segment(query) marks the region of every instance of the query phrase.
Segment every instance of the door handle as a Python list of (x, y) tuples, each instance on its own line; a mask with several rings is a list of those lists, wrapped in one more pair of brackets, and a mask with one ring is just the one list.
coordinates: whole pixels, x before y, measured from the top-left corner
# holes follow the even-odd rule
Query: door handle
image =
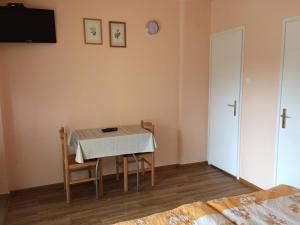
[(227, 104), (227, 106), (235, 108), (234, 109), (234, 116), (236, 116), (237, 112), (237, 102), (235, 99), (234, 104)]
[(286, 119), (288, 118), (292, 118), (288, 116), (287, 115), (287, 109), (285, 108), (283, 108), (282, 115), (280, 116), (282, 119), (282, 128), (286, 128)]

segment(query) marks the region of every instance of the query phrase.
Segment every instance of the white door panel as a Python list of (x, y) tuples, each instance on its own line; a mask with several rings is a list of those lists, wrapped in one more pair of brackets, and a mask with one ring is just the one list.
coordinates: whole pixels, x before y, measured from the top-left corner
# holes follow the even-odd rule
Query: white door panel
[(285, 27), (283, 61), (281, 100), (281, 115), (286, 108), (286, 115), (291, 118), (286, 118), (285, 128), (283, 128), (283, 118), (281, 117), (280, 122), (278, 145), (277, 172), (277, 184), (283, 184), (281, 183), (292, 185), (300, 188), (300, 162), (299, 164), (300, 156), (300, 20), (286, 21)]
[[(209, 114), (209, 135), (208, 139), (209, 157), (209, 163), (235, 176), (238, 176), (238, 161), (239, 139), (239, 124), (240, 90), (243, 56), (243, 28), (217, 34), (212, 36), (211, 42), (210, 83)], [(236, 108), (233, 107), (236, 101)]]

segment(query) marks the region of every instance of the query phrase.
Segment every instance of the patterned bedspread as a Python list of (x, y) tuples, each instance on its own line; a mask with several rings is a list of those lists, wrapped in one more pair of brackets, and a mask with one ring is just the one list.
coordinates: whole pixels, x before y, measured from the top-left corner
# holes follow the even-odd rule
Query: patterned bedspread
[(213, 200), (206, 203), (217, 210), (236, 224), (241, 225), (252, 225), (256, 224), (263, 225), (267, 224), (274, 225), (295, 225), (300, 224), (300, 190), (286, 185), (281, 185), (274, 188), (264, 191), (255, 192), (250, 194), (243, 195)]
[(183, 205), (175, 209), (168, 211), (156, 214), (146, 217), (130, 221), (119, 223), (115, 225), (232, 225), (232, 223), (219, 213), (215, 210), (204, 203), (200, 202), (195, 203)]
[(117, 225), (229, 225), (233, 224), (244, 225), (300, 225), (300, 190), (286, 185), (280, 185), (271, 189), (238, 196), (224, 198), (212, 200), (206, 203), (198, 202), (184, 205), (172, 210), (156, 214), (146, 217), (125, 222), (118, 223)]

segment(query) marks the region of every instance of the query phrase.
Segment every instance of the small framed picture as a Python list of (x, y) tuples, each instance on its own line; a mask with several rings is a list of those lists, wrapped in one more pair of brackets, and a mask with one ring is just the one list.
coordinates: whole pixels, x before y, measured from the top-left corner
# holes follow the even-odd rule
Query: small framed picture
[(84, 27), (84, 34), (85, 44), (95, 44), (102, 45), (102, 23), (101, 19), (97, 19), (85, 18), (83, 19)]
[(109, 21), (110, 42), (110, 47), (122, 47), (126, 48), (126, 24), (125, 22)]

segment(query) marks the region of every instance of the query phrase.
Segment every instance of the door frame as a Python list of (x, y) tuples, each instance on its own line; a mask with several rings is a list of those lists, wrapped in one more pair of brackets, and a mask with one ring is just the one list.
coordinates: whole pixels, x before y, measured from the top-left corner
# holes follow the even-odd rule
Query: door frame
[(285, 51), (286, 31), (287, 23), (296, 21), (300, 21), (300, 16), (296, 16), (294, 17), (290, 17), (283, 20), (282, 25), (282, 30), (281, 51), (281, 60), (279, 82), (279, 89), (277, 110), (276, 117), (276, 130), (275, 151), (274, 168), (273, 185), (277, 185), (278, 164), (279, 144), (280, 123), (281, 119), (280, 118), (281, 113), (282, 93), (283, 88), (282, 86), (283, 82), (284, 74), (285, 55)]
[[(234, 32), (239, 30), (242, 31), (242, 42), (241, 59), (241, 63), (240, 84), (239, 96), (238, 103), (239, 101), (238, 108), (238, 135), (237, 140), (238, 138), (237, 157), (237, 172), (236, 177), (239, 181), (240, 177), (240, 157), (241, 135), (241, 116), (243, 87), (244, 69), (244, 64), (245, 42), (245, 27), (244, 25), (226, 30), (225, 31), (212, 33), (210, 36), (210, 45), (209, 66), (209, 91), (208, 112), (208, 139), (206, 140), (209, 140), (210, 135), (210, 114), (211, 116), (210, 109), (211, 92), (212, 74), (212, 44), (213, 38), (223, 34), (228, 33)], [(208, 164), (210, 165), (211, 160), (210, 159), (211, 157), (209, 142), (207, 144), (208, 158)]]

